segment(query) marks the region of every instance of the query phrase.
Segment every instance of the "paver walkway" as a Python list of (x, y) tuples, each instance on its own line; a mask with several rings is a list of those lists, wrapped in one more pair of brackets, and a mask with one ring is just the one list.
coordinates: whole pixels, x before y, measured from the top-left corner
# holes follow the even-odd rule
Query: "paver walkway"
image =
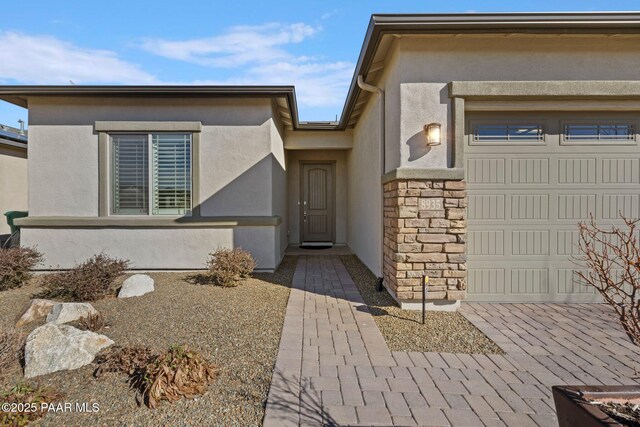
[(366, 305), (345, 268), (336, 256), (299, 257), (287, 310), (279, 351), (265, 412), (264, 426), (331, 425), (391, 425), (515, 426), (557, 426), (550, 386), (558, 384), (632, 384), (640, 381), (633, 368), (640, 370), (640, 351), (629, 342), (607, 307), (598, 305), (524, 304), (464, 304), (460, 312), (505, 350), (505, 355), (473, 355), (442, 353), (390, 352)]

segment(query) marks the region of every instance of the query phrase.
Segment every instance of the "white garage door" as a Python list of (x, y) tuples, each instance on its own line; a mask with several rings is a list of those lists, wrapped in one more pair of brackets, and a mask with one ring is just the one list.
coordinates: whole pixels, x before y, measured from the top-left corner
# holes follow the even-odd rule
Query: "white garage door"
[(577, 281), (572, 256), (577, 254), (577, 223), (593, 214), (600, 224), (609, 224), (617, 220), (619, 210), (627, 216), (638, 217), (640, 213), (640, 151), (638, 147), (638, 121), (640, 114), (498, 113), (468, 113), (465, 152), (466, 179), (468, 184), (468, 288), (470, 300), (486, 301), (533, 302), (539, 301), (578, 302), (598, 301), (595, 292)]

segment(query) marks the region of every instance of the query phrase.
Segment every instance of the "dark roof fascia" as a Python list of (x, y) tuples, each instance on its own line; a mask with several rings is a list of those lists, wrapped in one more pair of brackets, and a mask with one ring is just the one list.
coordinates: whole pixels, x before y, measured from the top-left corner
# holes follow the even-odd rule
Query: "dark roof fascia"
[(294, 123), (294, 127), (298, 127), (298, 115), (296, 95), (294, 86), (194, 86), (190, 85), (182, 86), (164, 86), (160, 85), (150, 86), (108, 86), (92, 85), (82, 86), (78, 85), (60, 86), (53, 85), (39, 86), (0, 86), (0, 98), (19, 106), (27, 108), (27, 97), (32, 96), (80, 96), (84, 97), (99, 96), (126, 97), (230, 97), (257, 98), (286, 98)]
[(565, 13), (495, 13), (451, 14), (378, 14), (372, 15), (358, 59), (338, 126), (339, 129), (346, 129), (357, 98), (360, 92), (357, 82), (358, 75), (366, 76), (382, 38), (385, 34), (436, 34), (459, 33), (519, 33), (542, 34), (575, 34), (586, 33), (605, 34), (640, 33), (640, 12), (569, 12)]
[(19, 142), (3, 138), (0, 138), (0, 146), (8, 146), (14, 148), (22, 149), (27, 150), (28, 145), (27, 143)]

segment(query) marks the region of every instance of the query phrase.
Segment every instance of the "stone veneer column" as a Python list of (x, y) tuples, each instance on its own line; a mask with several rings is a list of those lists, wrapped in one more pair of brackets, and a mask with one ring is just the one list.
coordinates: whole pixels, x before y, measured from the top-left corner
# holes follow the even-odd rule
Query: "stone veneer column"
[(421, 278), (424, 273), (429, 277), (427, 299), (432, 300), (461, 300), (466, 298), (466, 217), (467, 197), (464, 180), (398, 179), (384, 184), (384, 281), (389, 290), (394, 293), (396, 298), (404, 302), (416, 302), (421, 300)]

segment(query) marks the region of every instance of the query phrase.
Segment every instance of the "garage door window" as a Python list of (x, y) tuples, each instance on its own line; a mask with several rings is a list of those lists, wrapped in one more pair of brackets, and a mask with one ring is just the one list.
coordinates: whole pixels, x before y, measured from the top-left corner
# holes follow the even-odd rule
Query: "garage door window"
[(634, 141), (634, 132), (632, 124), (566, 124), (564, 127), (564, 141), (592, 142), (605, 141)]
[(524, 143), (542, 143), (544, 140), (544, 134), (542, 126), (537, 124), (515, 124), (493, 123), (474, 124), (473, 142), (477, 144), (489, 143), (494, 144), (505, 143), (503, 144)]

